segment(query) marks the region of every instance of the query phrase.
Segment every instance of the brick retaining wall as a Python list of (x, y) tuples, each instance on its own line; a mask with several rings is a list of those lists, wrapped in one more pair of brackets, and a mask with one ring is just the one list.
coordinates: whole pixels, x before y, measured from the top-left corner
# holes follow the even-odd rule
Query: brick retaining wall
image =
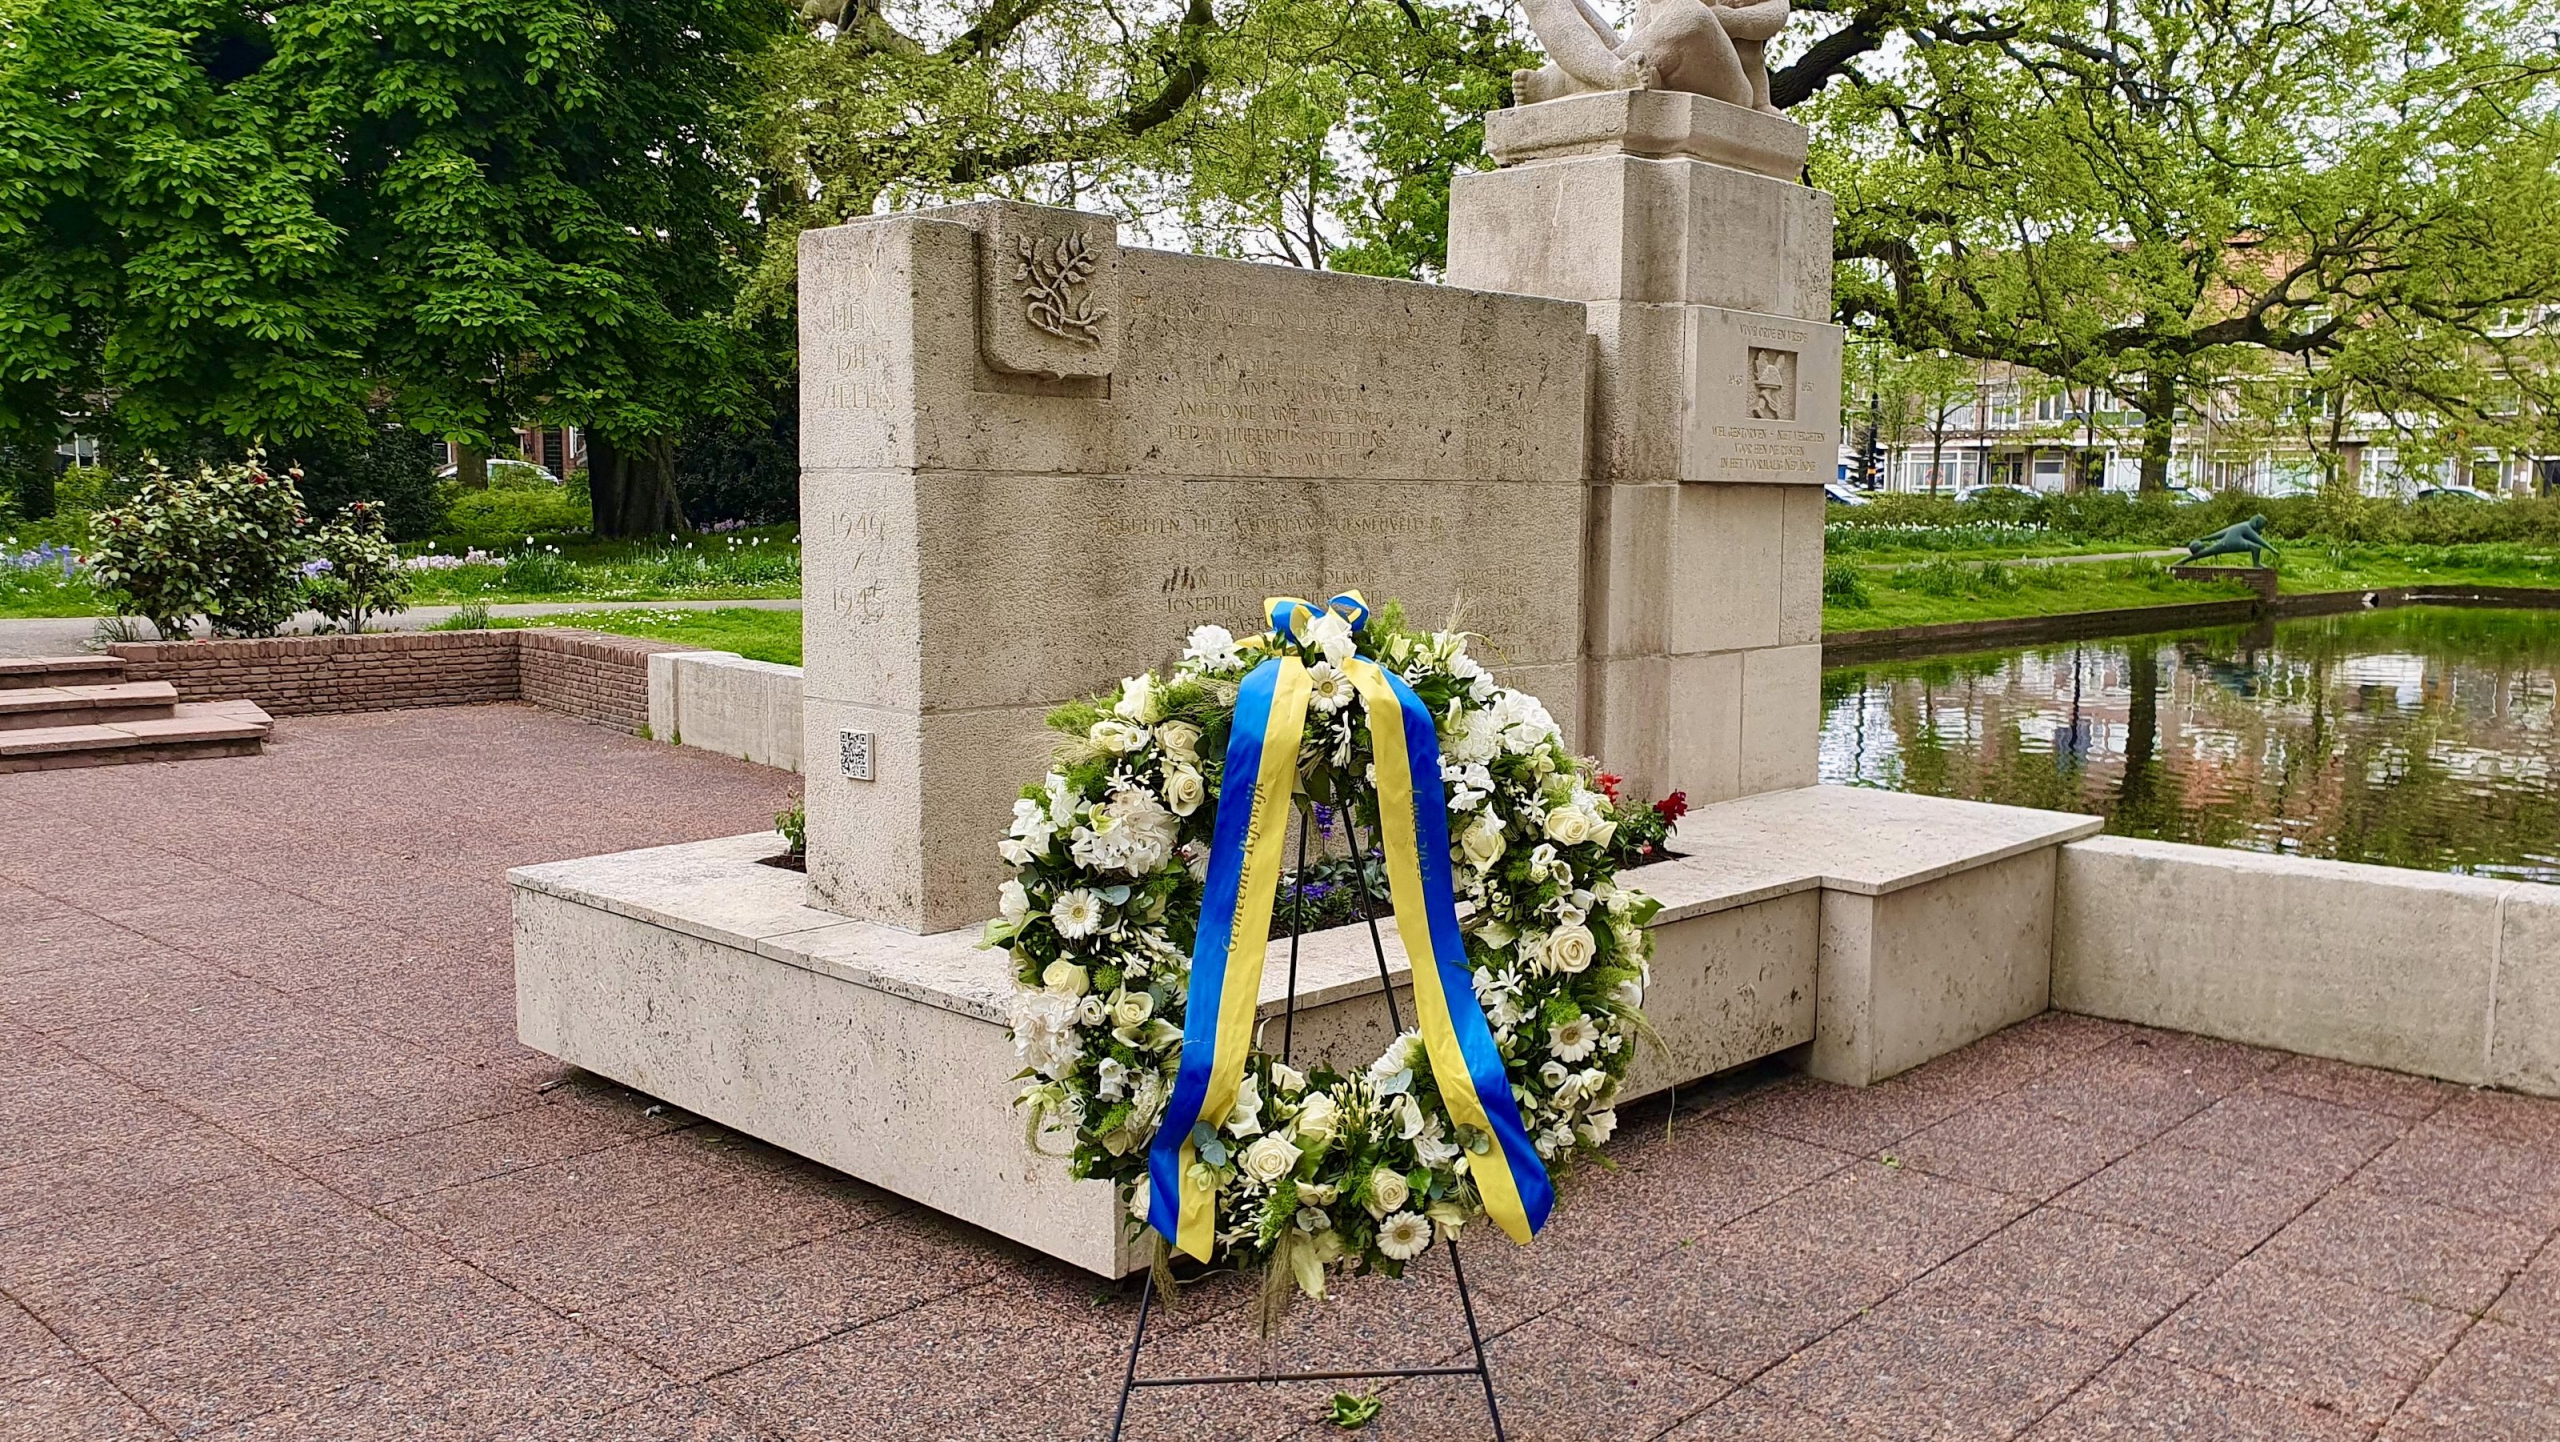
[(275, 716), (522, 700), (634, 733), (648, 722), (647, 656), (655, 652), (690, 649), (669, 643), (585, 631), (528, 629), (522, 630), (387, 633), (196, 642), (115, 643), (108, 650), (125, 664), (126, 681), (169, 681), (184, 701), (250, 699)]

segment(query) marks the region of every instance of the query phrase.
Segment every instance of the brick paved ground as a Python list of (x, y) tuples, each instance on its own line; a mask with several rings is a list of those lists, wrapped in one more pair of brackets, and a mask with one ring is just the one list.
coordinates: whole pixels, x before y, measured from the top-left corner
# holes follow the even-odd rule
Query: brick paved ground
[[(0, 779), (11, 849), (0, 857), (0, 1438), (447, 1439), (740, 1442), (744, 1439), (1089, 1438), (1104, 1427), (1134, 1302), (1099, 1283), (525, 1052), (512, 1041), (504, 866), (758, 827), (789, 790), (779, 775), (502, 706), (281, 721), (269, 756)], [(2560, 1420), (2560, 1106), (2051, 1015), (1865, 1093), (1766, 1077), (1630, 1113), (1613, 1171), (1581, 1180), (1533, 1253), (1487, 1241), (1468, 1252), (1514, 1439), (1821, 1439), (2552, 1439)], [(1150, 1369), (1445, 1358), (1464, 1332), (1436, 1265), (1405, 1286), (1355, 1285), (1342, 1305), (1301, 1311), (1267, 1354), (1246, 1337), (1237, 1278), (1196, 1286), (1150, 1356)], [(1323, 1387), (1142, 1399), (1132, 1438), (1319, 1438)], [(1389, 1388), (1376, 1439), (1486, 1436), (1470, 1387), (1436, 1380)]]

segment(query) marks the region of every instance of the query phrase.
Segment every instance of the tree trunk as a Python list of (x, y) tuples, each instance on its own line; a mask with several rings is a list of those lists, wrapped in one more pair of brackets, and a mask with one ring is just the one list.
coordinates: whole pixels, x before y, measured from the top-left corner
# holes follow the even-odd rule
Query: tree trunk
[(599, 538), (618, 539), (679, 533), (689, 530), (677, 494), (675, 482), (675, 445), (672, 437), (652, 437), (630, 448), (600, 435), (590, 434), (588, 450), (589, 481), (595, 533)]
[(457, 482), (463, 489), (484, 490), (488, 486), (490, 454), (486, 449), (461, 445), (457, 450)]
[(2164, 492), (2167, 488), (2178, 396), (2175, 377), (2155, 370), (2145, 377), (2143, 408), (2143, 436), (2138, 490), (2146, 494)]

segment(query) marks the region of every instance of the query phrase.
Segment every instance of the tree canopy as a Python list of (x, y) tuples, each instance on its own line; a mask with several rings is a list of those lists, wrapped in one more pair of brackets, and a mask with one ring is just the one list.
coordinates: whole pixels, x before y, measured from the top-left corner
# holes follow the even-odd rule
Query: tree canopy
[(239, 441), (358, 431), (370, 406), (425, 432), (485, 447), (523, 421), (571, 422), (633, 445), (661, 443), (694, 417), (751, 409), (764, 357), (729, 320), (735, 290), (756, 257), (738, 103), (751, 64), (787, 21), (770, 0), (313, 0), (272, 8), (225, 0), (10, 0), (0, 15), (0, 428), (33, 435), (109, 397), (116, 426), (139, 439), (217, 434)]
[(2236, 374), (2278, 367), (2310, 384), (2351, 384), (2379, 410), (2477, 426), (2496, 418), (2487, 370), (2535, 381), (2549, 361), (2522, 351), (2547, 340), (2519, 321), (2560, 295), (2560, 126), (2530, 4), (2290, 0), (2019, 0), (1984, 25), (2007, 34), (1992, 43), (1919, 45), (1812, 108), (1822, 144), (1813, 179), (1841, 196), (1841, 312), (1877, 318), (1901, 344), (2020, 364), (2072, 383), (2109, 389), (2144, 417), (2143, 486), (2162, 486), (2179, 406)]

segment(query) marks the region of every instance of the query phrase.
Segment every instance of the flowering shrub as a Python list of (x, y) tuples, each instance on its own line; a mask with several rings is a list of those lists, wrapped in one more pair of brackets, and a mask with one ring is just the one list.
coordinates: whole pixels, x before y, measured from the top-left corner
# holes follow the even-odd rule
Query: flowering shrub
[(361, 633), (369, 616), (405, 610), (413, 581), (386, 533), (382, 507), (358, 500), (347, 505), (336, 520), (321, 528), (312, 538), (317, 557), (304, 566), (310, 603), (347, 634)]
[(307, 544), (301, 529), (307, 523), (293, 474), (270, 475), (254, 454), (248, 460), (218, 468), (201, 464), (193, 476), (179, 475), (152, 459), (130, 502), (95, 514), (91, 560), (99, 583), (126, 613), (144, 616), (164, 638), (184, 638), (194, 615), (205, 615), (218, 636), (272, 636), (301, 605)]

